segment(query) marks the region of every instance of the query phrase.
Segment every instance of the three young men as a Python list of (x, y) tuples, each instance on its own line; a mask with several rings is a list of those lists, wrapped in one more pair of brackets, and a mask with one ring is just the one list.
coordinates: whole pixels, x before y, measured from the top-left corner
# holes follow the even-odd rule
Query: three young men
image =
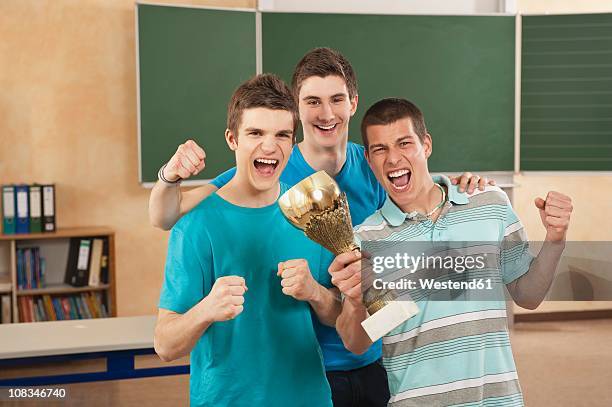
[(155, 333), (155, 349), (163, 360), (171, 360), (191, 354), (190, 400), (192, 406), (331, 406), (331, 393), (325, 376), (320, 350), (312, 323), (311, 308), (322, 322), (333, 325), (340, 309), (334, 294), (314, 283), (328, 279), (326, 270), (320, 267), (320, 248), (285, 221), (276, 201), (288, 187), (278, 181), (292, 151), (298, 121), (297, 109), (290, 90), (281, 80), (272, 75), (260, 75), (241, 85), (234, 93), (228, 107), (227, 143), (236, 155), (236, 172), (231, 180), (181, 218), (172, 229)]
[[(374, 241), (387, 247), (398, 242), (446, 242), (469, 241), (472, 256), (476, 256), (492, 242), (499, 242), (501, 262), (488, 261), (487, 267), (494, 269), (494, 278), (506, 285), (514, 301), (520, 306), (533, 309), (539, 305), (551, 285), (564, 244), (572, 207), (570, 198), (558, 192), (549, 192), (545, 200), (538, 198), (535, 202), (547, 233), (543, 248), (535, 259), (528, 253), (525, 233), (505, 194), (499, 188), (489, 187), (471, 197), (459, 192), (446, 177), (431, 177), (427, 161), (432, 152), (432, 140), (426, 129), (422, 113), (415, 105), (405, 99), (385, 99), (373, 105), (364, 116), (361, 129), (367, 159), (375, 175), (388, 194), (384, 205), (354, 230), (359, 242)], [(383, 362), (388, 374), (391, 397), (389, 406), (475, 405), (520, 406), (523, 402), (508, 336), (504, 296), (485, 299), (481, 297), (465, 301), (436, 301), (425, 297), (417, 301), (420, 312), (383, 338)], [(362, 267), (360, 254), (346, 253), (335, 258), (329, 269), (333, 282), (345, 296), (342, 312), (336, 322), (336, 327), (348, 349), (360, 354), (372, 344), (360, 324), (367, 316), (362, 297)]]
[[(356, 76), (349, 62), (337, 51), (327, 48), (317, 48), (306, 54), (296, 66), (292, 81), (292, 91), (298, 105), (304, 140), (293, 148), (287, 166), (282, 173), (280, 180), (290, 186), (319, 170), (324, 170), (333, 176), (348, 199), (353, 223), (358, 225), (385, 202), (385, 192), (376, 179), (365, 159), (363, 147), (348, 141), (348, 124), (357, 107), (358, 99)], [(335, 329), (321, 323), (318, 318), (312, 318), (322, 351), (335, 406), (385, 406), (389, 398), (386, 373), (378, 361), (383, 353), (380, 340), (358, 356), (345, 348)], [(149, 206), (151, 220), (154, 225), (168, 229), (184, 214), (188, 212), (217, 188), (221, 188), (232, 179), (237, 170), (232, 169), (218, 177), (210, 184), (182, 193), (177, 186), (158, 181), (152, 192)], [(171, 182), (196, 174), (204, 168), (204, 151), (191, 141), (181, 146), (161, 172), (162, 177)], [(322, 291), (324, 287), (332, 286), (328, 274), (326, 278), (311, 280), (310, 290)], [(334, 258), (330, 253), (321, 248), (321, 264), (324, 271)], [(470, 180), (472, 189), (479, 179), (464, 175), (461, 182), (464, 186)], [(485, 180), (479, 180), (482, 188)]]

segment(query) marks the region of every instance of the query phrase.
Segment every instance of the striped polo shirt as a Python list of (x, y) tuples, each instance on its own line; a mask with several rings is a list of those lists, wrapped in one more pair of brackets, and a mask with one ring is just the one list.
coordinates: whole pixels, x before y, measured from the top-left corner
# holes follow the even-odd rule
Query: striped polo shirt
[[(383, 338), (383, 363), (387, 371), (391, 396), (389, 406), (523, 406), (523, 400), (510, 345), (506, 316), (506, 305), (504, 299), (481, 301), (430, 301), (426, 299), (416, 300), (420, 312)], [(501, 260), (496, 270), (499, 280), (508, 284), (527, 272), (533, 258), (526, 248), (526, 237), (523, 227), (512, 208), (507, 196), (500, 188), (491, 186), (470, 196), (457, 190), (446, 177), (434, 177), (434, 181), (447, 187), (448, 198), (436, 222), (422, 216), (408, 217), (388, 197), (383, 207), (355, 228), (357, 241), (396, 242), (423, 241), (427, 242), (472, 241), (500, 242), (500, 247), (514, 247), (500, 256)]]

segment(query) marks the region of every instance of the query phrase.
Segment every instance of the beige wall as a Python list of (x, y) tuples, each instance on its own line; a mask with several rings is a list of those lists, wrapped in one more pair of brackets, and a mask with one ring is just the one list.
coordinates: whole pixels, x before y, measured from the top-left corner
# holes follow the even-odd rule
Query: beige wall
[[(155, 230), (148, 224), (147, 207), (149, 191), (139, 186), (138, 179), (134, 0), (1, 0), (0, 5), (0, 184), (23, 182), (57, 183), (57, 221), (59, 227), (86, 225), (108, 225), (116, 230), (118, 311), (122, 316), (154, 313), (162, 279), (167, 237), (167, 233)], [(256, 0), (178, 1), (163, 0), (171, 3), (242, 7), (254, 7)]]
[(518, 12), (523, 14), (536, 13), (548, 13), (552, 14), (557, 13), (585, 13), (608, 12), (612, 12), (612, 2), (609, 0), (517, 0), (517, 8)]
[[(133, 0), (1, 0), (0, 9), (0, 183), (32, 182), (57, 183), (58, 226), (107, 225), (117, 230), (117, 282), (119, 315), (135, 315), (154, 313), (163, 271), (167, 233), (150, 228), (147, 217), (147, 202), (149, 191), (140, 187), (137, 180), (136, 101), (136, 80)], [(612, 176), (546, 176), (520, 175), (516, 177), (515, 206), (532, 239), (543, 238), (543, 233), (538, 214), (532, 203), (534, 197), (552, 189), (568, 193), (574, 200), (576, 208), (568, 238), (578, 240), (612, 239), (612, 218), (605, 216), (612, 203)], [(525, 12), (569, 12), (612, 11), (610, 1), (537, 1), (519, 1), (519, 10)], [(180, 1), (164, 0), (168, 3), (233, 7), (255, 7), (255, 0)]]

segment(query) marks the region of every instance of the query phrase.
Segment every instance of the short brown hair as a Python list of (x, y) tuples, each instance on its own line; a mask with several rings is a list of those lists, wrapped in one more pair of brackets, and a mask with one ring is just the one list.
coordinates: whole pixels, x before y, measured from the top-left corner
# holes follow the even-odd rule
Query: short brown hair
[(247, 109), (262, 107), (274, 110), (282, 110), (290, 112), (293, 117), (293, 139), (295, 139), (299, 118), (297, 105), (287, 84), (274, 74), (260, 74), (241, 84), (234, 92), (228, 105), (227, 116), (227, 127), (237, 137), (243, 111)]
[(361, 127), (361, 132), (363, 143), (367, 152), (368, 148), (367, 127), (375, 125), (386, 125), (394, 123), (399, 120), (405, 118), (410, 118), (415, 132), (418, 136), (422, 144), (427, 134), (427, 131), (423, 115), (419, 108), (414, 104), (406, 99), (398, 98), (386, 98), (377, 102), (367, 110), (362, 120)]
[(305, 54), (295, 67), (292, 79), (292, 90), (297, 101), (298, 99), (299, 91), (303, 82), (307, 79), (313, 76), (324, 77), (331, 75), (342, 77), (346, 84), (349, 96), (351, 99), (356, 96), (358, 92), (356, 75), (350, 63), (339, 51), (325, 47), (320, 47), (312, 50)]

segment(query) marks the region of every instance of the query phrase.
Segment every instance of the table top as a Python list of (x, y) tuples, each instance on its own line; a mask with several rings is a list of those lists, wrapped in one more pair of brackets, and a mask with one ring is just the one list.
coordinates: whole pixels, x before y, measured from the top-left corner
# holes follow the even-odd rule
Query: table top
[(122, 317), (76, 320), (5, 324), (0, 324), (0, 359), (20, 358), (29, 357), (123, 350), (153, 348), (153, 341), (156, 316), (138, 316), (134, 317)]

